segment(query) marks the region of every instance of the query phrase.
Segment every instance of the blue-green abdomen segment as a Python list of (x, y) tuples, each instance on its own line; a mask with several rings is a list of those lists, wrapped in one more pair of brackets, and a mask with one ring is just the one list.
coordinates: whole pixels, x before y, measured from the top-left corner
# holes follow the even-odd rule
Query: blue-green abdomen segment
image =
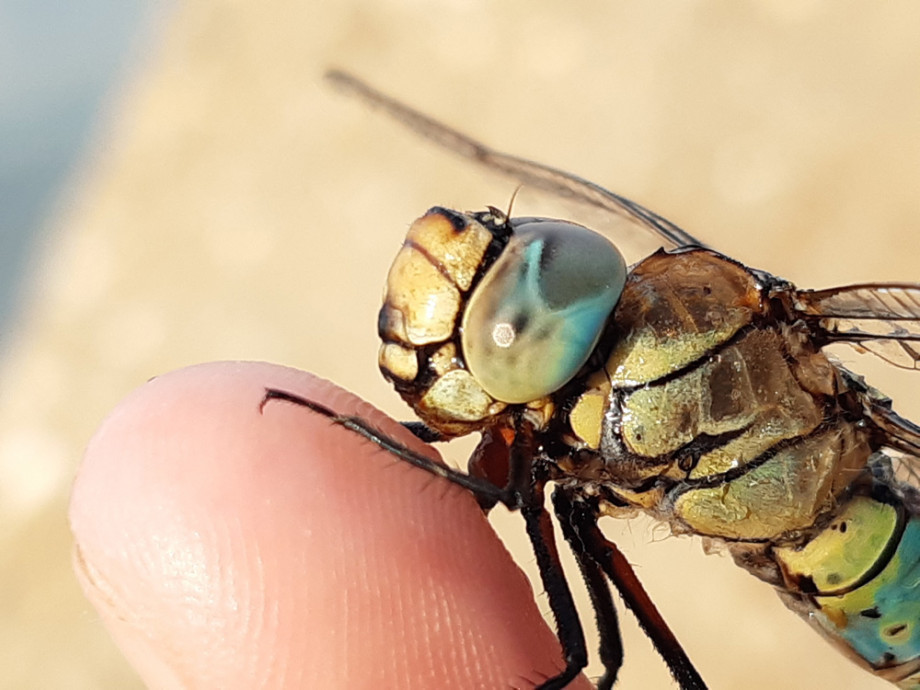
[(905, 689), (920, 690), (920, 516), (910, 515), (897, 497), (889, 495), (884, 501), (859, 495), (845, 505), (832, 523), (801, 549), (780, 548), (775, 551), (792, 591), (808, 597), (812, 603), (811, 620), (832, 642), (843, 646), (877, 673)]

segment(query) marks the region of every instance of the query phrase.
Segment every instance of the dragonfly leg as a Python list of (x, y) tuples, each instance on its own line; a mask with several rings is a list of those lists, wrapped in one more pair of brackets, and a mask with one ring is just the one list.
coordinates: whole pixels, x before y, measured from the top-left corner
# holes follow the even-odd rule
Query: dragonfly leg
[[(537, 690), (560, 690), (568, 685), (582, 670), (587, 664), (587, 646), (577, 610), (562, 567), (555, 541), (552, 522), (541, 502), (534, 501), (531, 505), (524, 506), (521, 510), (536, 558), (542, 581), (556, 624), (557, 635), (562, 647), (565, 666), (562, 672), (537, 686)], [(542, 500), (543, 492), (542, 486), (534, 488), (533, 498)]]
[(508, 468), (505, 490), (517, 499), (517, 507), (521, 512), (536, 560), (542, 583), (554, 617), (557, 636), (561, 646), (565, 668), (558, 674), (537, 685), (536, 690), (562, 690), (587, 666), (587, 647), (579, 615), (565, 575), (556, 544), (553, 524), (549, 514), (544, 507), (544, 495), (545, 479), (542, 465), (534, 465), (535, 458), (533, 430), (528, 425), (520, 425), (508, 449)]
[(555, 511), (565, 538), (569, 544), (577, 562), (588, 591), (595, 614), (600, 639), (599, 655), (606, 671), (598, 681), (597, 686), (598, 690), (610, 690), (613, 686), (623, 662), (624, 655), (617, 614), (608, 583), (600, 566), (589, 556), (577, 530), (571, 522), (572, 503), (569, 497), (561, 487), (557, 487), (552, 496)]
[(422, 422), (418, 421), (408, 421), (400, 423), (415, 436), (424, 442), (429, 443), (440, 441), (444, 439), (443, 435), (436, 430), (429, 427)]
[(681, 690), (706, 690), (706, 685), (638, 579), (632, 567), (617, 546), (602, 534), (597, 524), (599, 512), (595, 505), (588, 505), (587, 500), (577, 499), (572, 501), (566, 492), (562, 492), (556, 507), (567, 515), (584, 549), (610, 579), (616, 587), (628, 608), (632, 610), (644, 632), (649, 638), (669, 668)]
[(472, 492), (480, 502), (503, 503), (513, 509), (516, 505), (516, 497), (512, 497), (505, 489), (496, 486), (483, 479), (474, 477), (439, 463), (427, 456), (413, 450), (383, 433), (361, 418), (356, 416), (340, 415), (333, 410), (316, 402), (292, 393), (276, 389), (267, 389), (259, 408), (263, 410), (270, 401), (282, 401), (306, 408), (355, 433), (373, 443), (382, 449), (407, 462), (434, 475), (444, 478)]

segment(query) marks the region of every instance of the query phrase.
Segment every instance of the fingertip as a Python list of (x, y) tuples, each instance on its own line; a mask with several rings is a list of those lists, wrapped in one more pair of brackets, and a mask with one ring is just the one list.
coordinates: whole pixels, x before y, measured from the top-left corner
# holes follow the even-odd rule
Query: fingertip
[(156, 378), (127, 397), (104, 422), (90, 443), (73, 491), (70, 515), (77, 546), (75, 562), (83, 586), (124, 650), (150, 687), (339, 687), (346, 678), (348, 687), (497, 687), (520, 684), (522, 676), (550, 674), (559, 666), (558, 644), (537, 613), (528, 584), (495, 537), (470, 494), (395, 459), (366, 440), (299, 406), (275, 401), (259, 409), (266, 388), (276, 388), (311, 398), (343, 413), (359, 415), (418, 451), (434, 453), (398, 424), (330, 383), (291, 369), (256, 363), (220, 363), (194, 367)]

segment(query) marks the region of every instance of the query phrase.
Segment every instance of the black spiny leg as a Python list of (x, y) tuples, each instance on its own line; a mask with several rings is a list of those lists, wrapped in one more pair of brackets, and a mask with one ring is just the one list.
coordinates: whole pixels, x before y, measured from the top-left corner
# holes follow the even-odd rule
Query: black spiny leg
[(444, 440), (443, 435), (436, 430), (429, 427), (422, 422), (418, 421), (408, 421), (400, 423), (415, 436), (426, 443), (430, 443)]
[(588, 554), (584, 545), (571, 521), (573, 507), (570, 498), (561, 487), (557, 487), (552, 496), (555, 511), (565, 538), (569, 544), (577, 562), (588, 591), (595, 614), (600, 639), (599, 655), (606, 671), (597, 684), (597, 690), (609, 690), (613, 687), (624, 658), (622, 641), (619, 628), (617, 612), (610, 591), (608, 581), (600, 567)]
[(587, 666), (587, 647), (579, 616), (561, 562), (556, 544), (552, 521), (544, 506), (544, 487), (545, 481), (534, 476), (534, 440), (529, 427), (522, 427), (516, 434), (509, 450), (508, 482), (506, 488), (509, 494), (516, 495), (536, 559), (542, 582), (555, 620), (557, 636), (561, 645), (565, 667), (562, 672), (538, 685), (536, 690), (562, 690)]
[(644, 632), (649, 638), (669, 668), (681, 690), (706, 690), (706, 685), (638, 579), (630, 564), (620, 550), (602, 534), (597, 524), (598, 510), (583, 500), (578, 499), (563, 505), (579, 540), (588, 554), (610, 579), (616, 587), (627, 606), (632, 610)]
[(564, 573), (555, 542), (552, 521), (542, 504), (543, 488), (534, 487), (534, 496), (540, 500), (521, 509), (546, 593), (555, 619), (558, 638), (562, 647), (565, 668), (561, 673), (538, 686), (536, 690), (560, 690), (569, 684), (587, 664), (587, 650), (585, 638), (576, 607)]
[(484, 480), (468, 475), (436, 462), (382, 433), (360, 417), (341, 415), (323, 405), (298, 395), (276, 389), (267, 389), (260, 405), (262, 411), (270, 401), (282, 401), (306, 408), (329, 419), (332, 423), (337, 424), (365, 438), (382, 449), (407, 462), (434, 475), (444, 478), (472, 492), (480, 502), (502, 503), (513, 508), (508, 492)]

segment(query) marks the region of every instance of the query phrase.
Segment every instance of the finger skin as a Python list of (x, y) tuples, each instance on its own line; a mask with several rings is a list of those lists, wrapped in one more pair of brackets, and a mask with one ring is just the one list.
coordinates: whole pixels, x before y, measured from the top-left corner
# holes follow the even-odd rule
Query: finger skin
[[(87, 595), (149, 688), (528, 688), (562, 667), (558, 643), (539, 615), (529, 584), (495, 536), (469, 493), (408, 465), (306, 409), (277, 400), (258, 410), (265, 387), (275, 387), (304, 396), (348, 414), (360, 414), (389, 434), (418, 449), (428, 448), (391, 420), (331, 384), (294, 370), (261, 363), (216, 363), (189, 368), (154, 379), (127, 397), (107, 418), (90, 443), (74, 487), (69, 517), (76, 540), (75, 567)], [(583, 677), (570, 687), (590, 688)]]

